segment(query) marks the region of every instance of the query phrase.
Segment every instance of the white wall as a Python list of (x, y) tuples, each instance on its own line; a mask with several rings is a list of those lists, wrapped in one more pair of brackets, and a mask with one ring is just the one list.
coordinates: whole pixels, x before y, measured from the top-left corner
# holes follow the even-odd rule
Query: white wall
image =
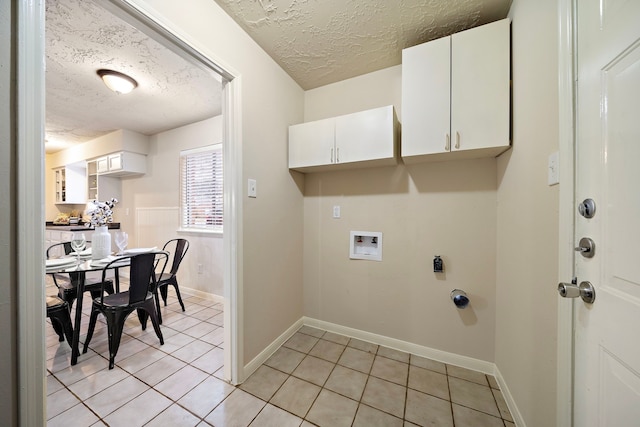
[(554, 0), (514, 0), (510, 13), (512, 20), (513, 84), (513, 149), (498, 159), (498, 211), (496, 321), (496, 364), (508, 387), (527, 426), (553, 426), (556, 421), (557, 282), (558, 268), (558, 226), (559, 186), (547, 186), (547, 163), (549, 154), (558, 150), (558, 5)]
[[(418, 164), (414, 165), (306, 174), (304, 186), (304, 303), (306, 316), (436, 349), (490, 362), (494, 361), (496, 234), (496, 160), (488, 159)], [(401, 122), (401, 66), (397, 66), (305, 92), (305, 121), (394, 104)], [(383, 231), (383, 262), (349, 260), (349, 230)], [(471, 306), (465, 310), (456, 309), (448, 295), (455, 287), (465, 290), (471, 298)], [(447, 273), (441, 275), (433, 273), (432, 260), (435, 255), (442, 255)], [(332, 219), (332, 205), (341, 205), (341, 219)]]
[(243, 217), (238, 225), (241, 233), (238, 274), (244, 311), (239, 321), (245, 335), (239, 346), (246, 365), (302, 316), (302, 236), (303, 232), (302, 195), (295, 176), (289, 173), (287, 166), (287, 126), (303, 120), (303, 90), (212, 0), (190, 0), (188, 7), (172, 0), (131, 0), (132, 4), (140, 7), (160, 23), (240, 78), (238, 99), (241, 116), (241, 138), (238, 142), (242, 155), (242, 164), (231, 166), (241, 168), (242, 174), (241, 190), (245, 190), (248, 177), (257, 180), (258, 198), (248, 199), (244, 191), (236, 196), (243, 210)]
[[(180, 151), (222, 142), (223, 121), (222, 116), (212, 118), (150, 136), (150, 145), (147, 160), (147, 171), (144, 175), (121, 179), (122, 185), (122, 195), (119, 205), (120, 209), (118, 219), (122, 228), (129, 233), (130, 245), (139, 247), (156, 246), (160, 247), (169, 239), (178, 237), (185, 238), (190, 242), (190, 248), (180, 268), (178, 278), (180, 286), (222, 296), (223, 292), (223, 269), (222, 234), (188, 233), (176, 233), (179, 226), (179, 159)], [(154, 218), (157, 213), (156, 230), (139, 235), (138, 214), (151, 211), (150, 226), (154, 225)], [(198, 264), (202, 265), (202, 273), (198, 273)]]

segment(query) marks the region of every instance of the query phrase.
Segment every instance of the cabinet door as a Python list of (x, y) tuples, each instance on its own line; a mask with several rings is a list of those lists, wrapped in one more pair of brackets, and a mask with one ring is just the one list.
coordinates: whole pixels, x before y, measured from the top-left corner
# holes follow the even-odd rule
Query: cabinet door
[(402, 144), (401, 155), (404, 157), (438, 153), (449, 151), (448, 146), (450, 127), (450, 86), (451, 82), (450, 63), (450, 36), (402, 50)]
[(44, 252), (46, 256), (47, 249), (51, 246), (51, 233), (49, 230), (45, 230), (44, 239)]
[(493, 147), (509, 147), (510, 105), (510, 26), (508, 18), (452, 35), (452, 46), (451, 117), (452, 151), (481, 149)]
[(104, 173), (108, 172), (109, 168), (109, 164), (108, 157), (103, 157), (96, 160), (97, 172), (100, 173)]
[(98, 178), (96, 160), (92, 161), (87, 161), (86, 165), (87, 169), (87, 200), (92, 200), (97, 199), (98, 195)]
[(394, 143), (395, 139), (394, 118), (393, 106), (384, 107), (336, 117), (335, 124), (336, 158), (336, 163), (346, 163), (373, 160), (394, 159)]
[(65, 169), (66, 182), (65, 189), (65, 202), (69, 203), (80, 204), (86, 203), (87, 197), (87, 185), (86, 162), (78, 162), (73, 164), (68, 165)]
[(108, 167), (109, 171), (114, 171), (121, 170), (123, 167), (122, 157), (122, 153), (115, 153), (117, 154), (112, 154), (108, 156)]
[(334, 144), (335, 132), (335, 119), (329, 119), (321, 120), (289, 126), (289, 167), (294, 168), (327, 165), (335, 162), (335, 148)]
[(65, 188), (66, 184), (65, 181), (65, 168), (54, 169), (55, 195), (55, 199), (54, 199), (56, 203), (61, 203), (65, 202), (66, 197)]
[[(59, 231), (50, 231), (48, 236), (49, 240), (47, 248), (52, 245), (57, 244), (61, 242), (61, 232)], [(64, 253), (60, 247), (56, 247), (58, 248), (52, 249), (52, 250), (49, 254), (50, 257), (59, 257), (63, 255), (64, 255)]]

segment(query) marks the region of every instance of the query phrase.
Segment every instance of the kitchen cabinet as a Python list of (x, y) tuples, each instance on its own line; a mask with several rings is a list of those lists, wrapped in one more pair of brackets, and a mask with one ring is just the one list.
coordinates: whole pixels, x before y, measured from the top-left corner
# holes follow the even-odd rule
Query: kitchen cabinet
[[(49, 247), (55, 244), (72, 241), (73, 231), (68, 230), (68, 228), (57, 230), (54, 227), (45, 229), (45, 241), (44, 252), (45, 256)], [(51, 258), (64, 257), (65, 255), (63, 246), (59, 246), (52, 249), (48, 256)], [(86, 241), (90, 242), (92, 240), (94, 229), (88, 228), (83, 229), (79, 226), (77, 230), (84, 233)], [(87, 279), (96, 280), (100, 280), (102, 275), (101, 271), (95, 271), (85, 273)]]
[(510, 67), (510, 22), (508, 18), (402, 50), (402, 112), (403, 116), (401, 157), (405, 163), (465, 158), (494, 157), (508, 149), (510, 145), (511, 94)]
[(56, 204), (82, 204), (86, 203), (86, 167), (84, 162), (80, 162), (53, 169), (55, 190), (54, 200)]
[(144, 174), (146, 171), (146, 155), (137, 153), (123, 151), (121, 152), (113, 153), (103, 157), (96, 159), (96, 167), (98, 175), (122, 176)]
[(97, 200), (104, 201), (109, 200), (112, 198), (121, 199), (121, 182), (119, 178), (100, 174), (98, 172), (98, 165), (101, 159), (96, 159), (94, 160), (87, 161), (86, 166), (87, 173), (86, 177), (87, 181), (87, 200)]
[(297, 171), (308, 172), (353, 168), (392, 165), (397, 163), (396, 154), (396, 147), (398, 128), (397, 118), (393, 106), (378, 108), (331, 118), (289, 126), (289, 168)]
[[(57, 230), (53, 230), (45, 229), (45, 246), (44, 250), (46, 255), (47, 249), (51, 246), (58, 243), (64, 242), (71, 241), (73, 232), (69, 231)], [(64, 251), (62, 247), (58, 247), (53, 249), (49, 255), (51, 257), (60, 257), (64, 255)]]

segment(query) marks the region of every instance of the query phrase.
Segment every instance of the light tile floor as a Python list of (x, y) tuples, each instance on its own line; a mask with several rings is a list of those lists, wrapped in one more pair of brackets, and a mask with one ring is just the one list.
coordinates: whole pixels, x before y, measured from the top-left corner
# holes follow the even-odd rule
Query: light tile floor
[[(183, 296), (187, 312), (182, 312), (171, 289), (170, 304), (163, 308), (163, 333), (166, 343), (161, 347), (151, 325), (143, 332), (135, 314), (129, 317), (114, 369), (109, 371), (105, 324), (97, 326), (88, 353), (80, 356), (77, 366), (69, 366), (70, 348), (66, 342), (59, 343), (51, 326), (47, 323), (47, 410), (48, 426), (274, 426), (438, 426), (499, 426), (510, 427), (514, 424), (495, 379), (491, 376), (306, 326), (300, 329), (239, 387), (234, 387), (221, 380), (223, 360), (223, 307), (211, 301), (187, 295)], [(82, 341), (86, 332), (90, 304), (85, 302)], [(48, 287), (47, 294), (55, 294), (55, 288)]]

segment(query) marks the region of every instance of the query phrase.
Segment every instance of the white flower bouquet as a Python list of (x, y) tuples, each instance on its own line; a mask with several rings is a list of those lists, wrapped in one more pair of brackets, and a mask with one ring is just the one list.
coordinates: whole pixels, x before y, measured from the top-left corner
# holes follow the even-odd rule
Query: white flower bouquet
[(110, 200), (105, 202), (101, 202), (97, 200), (93, 200), (91, 203), (93, 204), (94, 208), (87, 211), (87, 215), (90, 216), (90, 221), (85, 225), (88, 227), (95, 227), (104, 226), (109, 223), (113, 222), (113, 213), (112, 208), (118, 203), (118, 199), (113, 198)]

